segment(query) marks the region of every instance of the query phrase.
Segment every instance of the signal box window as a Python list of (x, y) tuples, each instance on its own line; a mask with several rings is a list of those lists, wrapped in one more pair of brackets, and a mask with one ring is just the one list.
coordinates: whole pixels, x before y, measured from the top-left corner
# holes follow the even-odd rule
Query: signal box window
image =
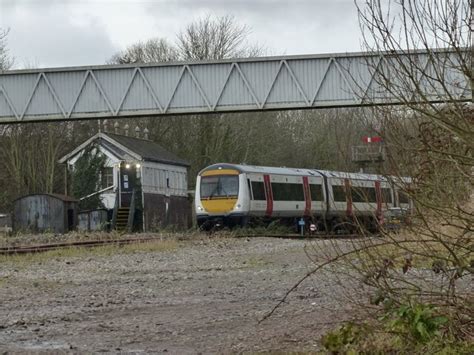
[(253, 181), (251, 182), (253, 195), (253, 200), (266, 200), (264, 188), (264, 183), (262, 182)]
[(106, 167), (102, 169), (101, 174), (101, 189), (104, 189), (113, 186), (113, 168), (111, 167)]

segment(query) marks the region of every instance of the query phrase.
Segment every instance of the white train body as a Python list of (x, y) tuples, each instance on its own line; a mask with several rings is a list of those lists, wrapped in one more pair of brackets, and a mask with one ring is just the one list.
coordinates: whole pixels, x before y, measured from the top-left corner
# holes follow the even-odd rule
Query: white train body
[(318, 228), (327, 228), (334, 229), (342, 223), (356, 219), (373, 227), (383, 221), (384, 212), (395, 206), (410, 208), (410, 202), (395, 189), (393, 184), (381, 175), (349, 173), (319, 170), (253, 166), (221, 163), (212, 165), (202, 170), (198, 175), (196, 185), (195, 206), (198, 225), (204, 228), (208, 228), (215, 224), (236, 225), (244, 226), (254, 219), (277, 219), (289, 221), (295, 221), (302, 218), (318, 224)]

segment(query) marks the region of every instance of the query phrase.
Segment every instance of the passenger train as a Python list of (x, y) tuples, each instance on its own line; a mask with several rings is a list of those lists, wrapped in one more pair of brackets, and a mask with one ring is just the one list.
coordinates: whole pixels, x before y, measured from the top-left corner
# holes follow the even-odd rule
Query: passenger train
[[(246, 226), (256, 221), (271, 221), (276, 219), (294, 225), (303, 218), (307, 227), (311, 223), (317, 230), (337, 233), (352, 230), (358, 225), (375, 232), (383, 222), (384, 214), (392, 208), (397, 207), (407, 210), (411, 208), (411, 201), (394, 183), (394, 179), (390, 180), (380, 175), (329, 171), (321, 170), (255, 166), (222, 163), (209, 166), (199, 172), (196, 184), (195, 207), (198, 226), (202, 229), (209, 230), (216, 226)], [(404, 178), (399, 182), (410, 183), (410, 178)]]

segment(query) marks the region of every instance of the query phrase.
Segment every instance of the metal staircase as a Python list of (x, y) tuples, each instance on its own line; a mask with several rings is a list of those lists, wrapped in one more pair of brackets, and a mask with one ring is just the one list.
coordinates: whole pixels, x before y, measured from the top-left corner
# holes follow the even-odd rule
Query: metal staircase
[(129, 224), (129, 220), (130, 208), (128, 207), (121, 207), (117, 209), (117, 217), (115, 223), (115, 229), (117, 230), (121, 230), (123, 231), (128, 230)]
[[(119, 207), (118, 191), (116, 197), (116, 201), (113, 213), (112, 222), (112, 229), (126, 232), (131, 233), (137, 230), (137, 224), (135, 220), (137, 212), (137, 207), (141, 205), (141, 203), (136, 201), (140, 195), (137, 191), (137, 189), (133, 189), (130, 206), (125, 206)], [(141, 221), (137, 223), (141, 226)], [(138, 215), (139, 219), (141, 215)]]

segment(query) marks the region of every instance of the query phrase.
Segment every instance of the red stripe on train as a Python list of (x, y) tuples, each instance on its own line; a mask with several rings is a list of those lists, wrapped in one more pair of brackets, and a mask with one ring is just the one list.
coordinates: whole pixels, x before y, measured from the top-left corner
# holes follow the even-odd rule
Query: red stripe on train
[(380, 181), (375, 181), (375, 187), (377, 203), (376, 216), (379, 222), (383, 222), (382, 203), (381, 183)]
[(266, 211), (266, 215), (267, 217), (271, 217), (273, 210), (273, 199), (271, 187), (270, 176), (268, 175), (264, 175), (264, 183), (266, 198), (267, 204)]
[(352, 216), (353, 214), (352, 201), (351, 188), (351, 184), (350, 180), (346, 178), (345, 180), (344, 178), (344, 182), (346, 197), (347, 206), (346, 209), (346, 215), (348, 216)]
[(311, 195), (309, 186), (308, 177), (304, 175), (303, 180), (304, 191), (305, 201), (305, 205), (304, 216), (310, 216), (311, 212)]

